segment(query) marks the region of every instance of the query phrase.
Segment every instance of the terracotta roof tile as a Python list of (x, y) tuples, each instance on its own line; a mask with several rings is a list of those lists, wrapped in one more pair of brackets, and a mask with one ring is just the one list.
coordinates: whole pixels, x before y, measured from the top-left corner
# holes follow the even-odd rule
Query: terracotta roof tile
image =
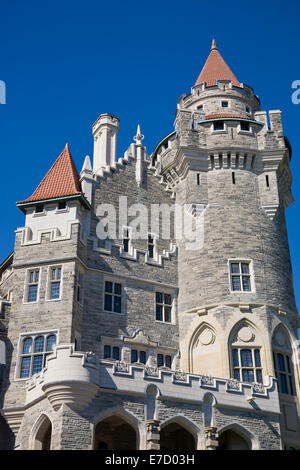
[(50, 169), (37, 188), (34, 192), (31, 197), (23, 201), (18, 202), (17, 204), (26, 203), (74, 195), (81, 195), (82, 193), (79, 179), (79, 175), (69, 149), (68, 143), (64, 149)]
[(209, 119), (228, 118), (245, 119), (247, 119), (251, 120), (251, 117), (242, 115), (231, 114), (227, 113), (222, 113), (224, 114), (215, 114), (207, 115), (206, 114), (205, 119)]
[(195, 84), (195, 86), (201, 83), (205, 82), (207, 86), (212, 86), (216, 85), (216, 80), (220, 80), (223, 79), (227, 80), (231, 80), (233, 85), (240, 86), (239, 82), (226, 63), (219, 52), (214, 41), (213, 42), (210, 53), (202, 70)]

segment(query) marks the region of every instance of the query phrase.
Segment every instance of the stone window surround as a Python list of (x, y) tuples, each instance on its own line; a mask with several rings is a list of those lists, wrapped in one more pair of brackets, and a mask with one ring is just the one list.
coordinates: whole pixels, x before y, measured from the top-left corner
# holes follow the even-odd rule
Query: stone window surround
[[(161, 324), (172, 325), (176, 325), (176, 296), (174, 291), (170, 289), (165, 288), (162, 286), (161, 290), (159, 287), (155, 288), (154, 296), (155, 307), (154, 311), (155, 315), (155, 322)], [(156, 317), (156, 293), (158, 292), (163, 294), (167, 294), (171, 295), (171, 320), (170, 322), (166, 322), (163, 320), (157, 320)]]
[[(116, 315), (125, 315), (126, 309), (125, 311), (126, 305), (126, 301), (125, 303), (126, 295), (125, 285), (126, 286), (124, 279), (121, 279), (117, 277), (104, 276), (103, 279), (103, 311), (105, 314)], [(121, 313), (117, 312), (105, 310), (105, 282), (109, 282), (121, 284)]]
[[(40, 299), (39, 300), (40, 295), (41, 275), (41, 267), (31, 267), (27, 269), (26, 268), (25, 277), (25, 282), (23, 296), (23, 304), (27, 304), (30, 305), (38, 303)], [(38, 271), (39, 273), (39, 277), (37, 293), (37, 299), (36, 301), (28, 302), (29, 284), (29, 280), (30, 272), (32, 272), (33, 271)]]
[(249, 131), (243, 130), (241, 129), (241, 125), (239, 121), (237, 128), (237, 133), (243, 135), (249, 135), (247, 136), (252, 135), (250, 136), (254, 135), (253, 127), (251, 123), (249, 123)]
[[(231, 258), (227, 260), (228, 270), (229, 286), (230, 294), (239, 294), (237, 295), (246, 294), (251, 294), (256, 292), (255, 285), (255, 279), (254, 274), (253, 261), (252, 259), (240, 258)], [(233, 290), (232, 287), (232, 282), (231, 278), (232, 274), (231, 273), (231, 269), (230, 264), (233, 263), (245, 263), (249, 264), (250, 282), (251, 289), (250, 291), (246, 291), (240, 290), (241, 291)]]
[[(227, 134), (228, 132), (228, 127), (226, 121), (224, 121), (221, 119), (216, 119), (216, 120), (212, 122), (210, 128), (211, 126), (211, 134)], [(214, 122), (223, 122), (223, 129), (217, 130), (214, 129)]]
[(19, 334), (19, 338), (17, 346), (17, 354), (15, 372), (14, 377), (14, 381), (18, 382), (21, 381), (25, 381), (29, 380), (32, 376), (28, 377), (20, 378), (21, 366), (22, 355), (23, 349), (23, 341), (28, 337), (32, 337), (34, 341), (34, 339), (39, 336), (43, 336), (46, 337), (50, 335), (56, 335), (56, 344), (59, 344), (59, 329), (48, 329), (46, 330), (32, 331)]
[[(223, 109), (229, 109), (231, 108), (230, 101), (230, 100), (223, 98), (220, 101), (220, 107)], [(227, 104), (228, 105), (223, 107), (223, 101), (224, 103), (226, 102)]]
[[(242, 345), (238, 344), (231, 344), (231, 372), (234, 379), (234, 369), (239, 370), (240, 376), (239, 381), (244, 382), (242, 375), (242, 369), (248, 370), (250, 369), (254, 371), (254, 377), (257, 377), (257, 371), (261, 371), (262, 380), (263, 382), (263, 378), (262, 353), (261, 355), (262, 349), (262, 345), (256, 345), (255, 343), (250, 345), (246, 343)], [(252, 366), (243, 366), (241, 360), (241, 350), (251, 350), (252, 360)], [(236, 366), (234, 365), (233, 354), (233, 350), (238, 350), (238, 358), (239, 364)], [(260, 362), (260, 366), (256, 365), (255, 358), (255, 350), (259, 350)], [(254, 382), (258, 382), (256, 379)]]
[[(62, 297), (63, 285), (63, 265), (61, 264), (49, 265), (47, 271), (46, 291), (46, 294), (45, 301), (50, 302), (56, 302), (61, 301)], [(59, 298), (55, 299), (51, 299), (50, 297), (51, 293), (51, 270), (54, 268), (61, 268), (60, 287), (60, 294)]]

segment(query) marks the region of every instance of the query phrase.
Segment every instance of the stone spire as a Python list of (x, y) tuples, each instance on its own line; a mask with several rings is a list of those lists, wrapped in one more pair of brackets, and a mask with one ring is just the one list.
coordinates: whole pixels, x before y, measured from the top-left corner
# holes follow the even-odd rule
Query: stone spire
[(210, 53), (204, 66), (195, 84), (195, 86), (201, 83), (205, 82), (207, 86), (212, 86), (216, 85), (216, 80), (231, 80), (233, 85), (240, 86), (239, 82), (220, 54), (216, 44), (215, 40), (213, 39)]

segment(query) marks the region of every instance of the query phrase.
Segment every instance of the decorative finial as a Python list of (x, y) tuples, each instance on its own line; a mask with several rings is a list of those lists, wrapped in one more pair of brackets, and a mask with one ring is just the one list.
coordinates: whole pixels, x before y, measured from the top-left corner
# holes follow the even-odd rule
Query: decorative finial
[(144, 139), (144, 135), (141, 134), (141, 131), (139, 123), (137, 127), (137, 132), (136, 136), (133, 137), (135, 138), (133, 138), (136, 143), (137, 144), (141, 144), (143, 139)]
[(215, 39), (212, 40), (211, 51), (215, 49), (216, 51), (218, 49), (216, 45)]

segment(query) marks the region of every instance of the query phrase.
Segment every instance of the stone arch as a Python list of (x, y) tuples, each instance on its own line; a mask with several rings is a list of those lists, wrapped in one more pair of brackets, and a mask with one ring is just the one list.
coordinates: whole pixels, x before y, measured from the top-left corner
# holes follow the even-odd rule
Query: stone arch
[[(119, 418), (120, 425), (127, 424), (132, 436), (133, 436), (132, 432), (129, 427), (134, 431), (135, 435), (135, 449), (139, 450), (146, 448), (146, 428), (144, 424), (134, 415), (128, 411), (121, 407), (115, 407), (100, 413), (94, 421), (93, 426), (93, 447), (95, 450), (97, 443), (97, 426), (101, 423), (106, 421), (106, 423), (109, 422), (110, 418), (114, 419), (115, 423)], [(101, 442), (105, 442), (103, 439)], [(111, 440), (109, 444), (112, 444)]]
[[(219, 450), (259, 450), (259, 443), (257, 438), (249, 430), (237, 423), (232, 423), (225, 426), (218, 430), (219, 440)], [(227, 443), (224, 438), (226, 433)]]
[[(198, 426), (186, 417), (182, 415), (176, 415), (176, 416), (169, 418), (160, 424), (160, 442), (162, 450), (168, 448), (169, 443), (164, 431), (169, 431), (173, 436), (172, 440), (174, 448), (169, 450), (195, 450), (199, 448), (201, 440), (201, 432)], [(183, 447), (178, 447), (179, 443), (176, 440), (176, 433), (179, 440), (183, 442)]]
[[(247, 318), (242, 318), (231, 327), (228, 336), (227, 348), (229, 360), (229, 366), (230, 376), (234, 378), (234, 371), (233, 356), (232, 349), (248, 349), (252, 350), (259, 349), (259, 353), (261, 366), (256, 369), (253, 380), (249, 380), (252, 382), (263, 381), (263, 377), (268, 369), (267, 364), (267, 350), (264, 338), (257, 326)], [(259, 368), (261, 371), (261, 378), (257, 377)], [(253, 356), (253, 371), (255, 368), (255, 360)], [(243, 380), (243, 377), (239, 377), (241, 381), (249, 381), (247, 380)]]
[(33, 450), (51, 450), (52, 430), (52, 421), (46, 413), (44, 413), (39, 416), (32, 429), (30, 439), (30, 448)]
[(206, 373), (211, 375), (218, 376), (220, 371), (215, 368), (219, 365), (218, 357), (220, 353), (220, 344), (216, 330), (212, 324), (204, 321), (199, 324), (192, 335), (190, 340), (188, 353), (189, 357), (189, 370), (193, 373)]

